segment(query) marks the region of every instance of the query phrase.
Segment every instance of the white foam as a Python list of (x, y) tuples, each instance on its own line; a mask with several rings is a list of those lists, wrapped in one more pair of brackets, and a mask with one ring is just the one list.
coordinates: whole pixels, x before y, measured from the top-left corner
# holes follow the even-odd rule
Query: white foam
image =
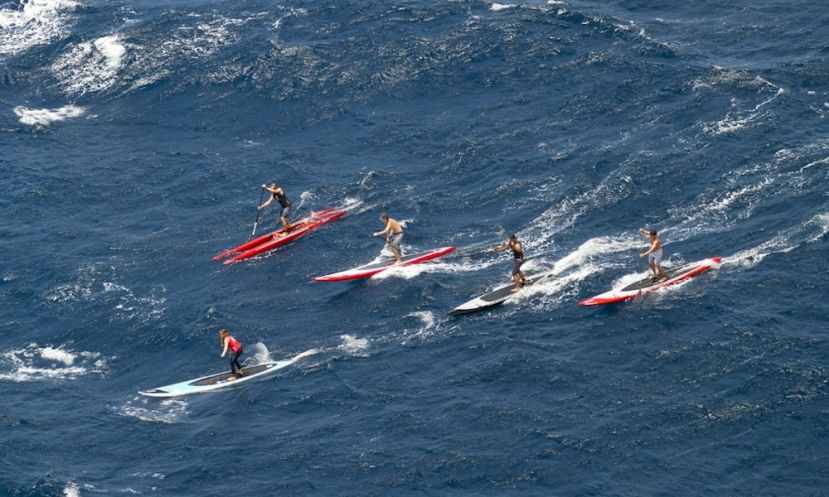
[(569, 269), (581, 266), (586, 262), (598, 257), (605, 255), (613, 254), (642, 247), (643, 245), (642, 241), (633, 237), (625, 236), (605, 236), (593, 238), (583, 243), (574, 251), (554, 263), (553, 270), (557, 275)]
[(370, 340), (366, 338), (358, 338), (348, 334), (340, 335), (341, 344), (336, 348), (352, 356), (363, 357), (368, 355), (367, 352), (370, 346)]
[(746, 268), (754, 267), (770, 255), (790, 252), (805, 243), (813, 243), (818, 241), (829, 233), (829, 213), (822, 213), (814, 216), (805, 222), (783, 231), (760, 245), (739, 251), (732, 255), (723, 258), (722, 262)]
[(374, 208), (374, 206), (366, 204), (361, 200), (357, 198), (353, 197), (346, 197), (343, 201), (343, 203), (336, 208), (342, 210), (347, 210), (351, 215), (360, 213), (368, 211)]
[(308, 191), (305, 191), (300, 194), (300, 201), (296, 208), (298, 210), (304, 207), (305, 203), (310, 201), (314, 199), (316, 195), (312, 192)]
[[(662, 230), (662, 234), (669, 233), (674, 241), (680, 241), (701, 233), (708, 233), (726, 231), (736, 220), (748, 218), (755, 208), (763, 198), (763, 194), (772, 187), (776, 179), (773, 175), (760, 176), (757, 183), (737, 187), (733, 190), (722, 192), (715, 196), (708, 192), (700, 196), (693, 208), (688, 210), (684, 213), (677, 209), (671, 209), (673, 214), (684, 216), (683, 220), (674, 226)], [(711, 198), (706, 197), (711, 194)]]
[(415, 317), (421, 320), (426, 329), (432, 329), (435, 325), (435, 319), (433, 313), (429, 311), (416, 311), (408, 314), (407, 316)]
[(583, 215), (596, 209), (612, 205), (626, 197), (632, 189), (632, 182), (629, 177), (615, 173), (613, 175), (606, 177), (592, 189), (581, 193), (571, 198), (565, 198), (556, 205), (546, 210), (532, 221), (529, 226), (517, 234), (527, 248), (543, 250), (556, 234), (569, 228)]
[(748, 111), (739, 111), (735, 114), (728, 113), (722, 120), (712, 123), (704, 124), (702, 129), (706, 132), (717, 135), (722, 134), (733, 133), (747, 127), (751, 124), (767, 116), (767, 112), (761, 112), (761, 109), (786, 92), (783, 88), (778, 88), (775, 95), (757, 105), (752, 109)]
[(54, 122), (57, 122), (72, 118), (76, 118), (81, 116), (87, 111), (82, 107), (72, 105), (68, 105), (63, 107), (55, 109), (33, 109), (22, 106), (17, 106), (13, 109), (14, 113), (19, 117), (19, 122), (25, 125), (42, 127), (47, 126)]
[(298, 354), (290, 359), (292, 363), (293, 362), (297, 362), (301, 359), (314, 355), (322, 351), (318, 348), (312, 348), (314, 349), (310, 349)]
[(499, 11), (507, 9), (509, 9), (517, 7), (517, 4), (508, 4), (492, 3), (490, 7), (490, 10), (495, 11)]
[(90, 374), (104, 374), (107, 369), (107, 362), (99, 353), (82, 351), (77, 353), (62, 346), (56, 347), (48, 346), (42, 347), (35, 343), (31, 343), (26, 348), (7, 351), (0, 356), (0, 370), (8, 371), (0, 373), (0, 380), (5, 380), (17, 382), (37, 381), (49, 379), (73, 379)]
[(603, 267), (599, 265), (585, 264), (564, 274), (560, 274), (553, 278), (549, 278), (537, 283), (525, 287), (513, 297), (505, 303), (510, 304), (516, 304), (542, 296), (542, 305), (547, 305), (551, 303), (558, 304), (563, 303), (567, 296), (576, 292), (578, 284), (592, 275), (601, 271)]
[(41, 357), (45, 359), (63, 363), (67, 366), (71, 366), (75, 362), (76, 355), (70, 352), (68, 352), (60, 348), (47, 347), (41, 348), (40, 353)]
[(64, 497), (80, 497), (80, 490), (76, 482), (70, 482), (63, 488), (63, 493)]
[(117, 414), (138, 419), (142, 421), (169, 424), (174, 424), (179, 422), (189, 413), (188, 409), (188, 405), (184, 400), (176, 399), (167, 399), (160, 402), (153, 400), (149, 400), (143, 397), (136, 397), (119, 408), (114, 410)]
[[(438, 260), (434, 260), (419, 264), (393, 266), (371, 277), (369, 281), (382, 281), (389, 278), (412, 279), (427, 273), (463, 273), (476, 271), (504, 262), (498, 259), (494, 259), (487, 262), (477, 263), (457, 263), (441, 262)], [(391, 254), (384, 249), (381, 253), (372, 263), (384, 260), (388, 260)], [(526, 264), (532, 264), (531, 260)]]
[(372, 280), (384, 280), (390, 278), (412, 279), (426, 272), (434, 271), (439, 268), (439, 263), (423, 263), (425, 264), (403, 265), (394, 266), (371, 277)]
[(35, 46), (48, 44), (65, 37), (69, 34), (71, 18), (68, 13), (76, 8), (80, 4), (71, 0), (29, 0), (22, 2), (22, 9), (17, 8), (17, 2), (3, 4), (9, 8), (0, 10), (0, 56), (17, 54), (25, 51)]
[(122, 59), (126, 51), (125, 47), (121, 44), (117, 35), (113, 35), (111, 36), (104, 37), (97, 39), (94, 43), (95, 47), (104, 55), (107, 67), (111, 70), (116, 71), (122, 66)]
[(117, 81), (118, 72), (122, 68), (127, 50), (116, 35), (99, 38), (91, 42), (80, 43), (61, 56), (52, 64), (51, 69), (55, 77), (60, 81), (65, 93), (76, 95), (106, 90), (113, 86)]
[(268, 348), (261, 342), (257, 342), (250, 347), (251, 351), (252, 360), (252, 364), (260, 364), (269, 362), (273, 362)]

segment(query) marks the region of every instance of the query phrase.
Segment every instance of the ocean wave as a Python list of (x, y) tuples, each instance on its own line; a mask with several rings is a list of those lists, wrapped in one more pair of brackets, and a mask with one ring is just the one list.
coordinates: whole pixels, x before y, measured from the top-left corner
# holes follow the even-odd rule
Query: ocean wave
[(0, 9), (0, 57), (22, 53), (35, 46), (48, 44), (69, 35), (73, 17), (68, 14), (79, 6), (79, 3), (71, 0), (29, 0), (22, 3), (22, 9), (15, 9), (13, 5), (6, 4), (9, 8)]
[(64, 92), (74, 95), (82, 95), (86, 93), (102, 91), (111, 88), (117, 81), (118, 74), (123, 65), (127, 49), (117, 35), (111, 35), (76, 45), (67, 53), (59, 57), (51, 66), (51, 70), (60, 83)]
[(38, 381), (51, 379), (62, 380), (72, 380), (89, 374), (104, 375), (108, 370), (107, 358), (102, 357), (100, 353), (84, 351), (77, 352), (62, 346), (41, 346), (35, 343), (31, 343), (24, 348), (10, 350), (0, 355), (0, 380), (19, 382)]
[(21, 124), (38, 127), (42, 127), (49, 126), (51, 123), (58, 122), (68, 119), (80, 117), (86, 113), (86, 108), (73, 105), (68, 105), (63, 107), (54, 109), (36, 109), (19, 106), (14, 107), (13, 111), (18, 117)]
[(359, 338), (348, 334), (344, 334), (340, 336), (341, 343), (337, 347), (337, 349), (346, 353), (347, 355), (357, 357), (367, 357), (370, 346), (370, 340), (367, 338)]
[(804, 222), (782, 231), (768, 240), (756, 246), (741, 250), (728, 257), (723, 257), (723, 262), (744, 268), (751, 268), (762, 262), (768, 256), (774, 254), (788, 253), (808, 243), (814, 243), (819, 241), (829, 233), (829, 213), (819, 213)]

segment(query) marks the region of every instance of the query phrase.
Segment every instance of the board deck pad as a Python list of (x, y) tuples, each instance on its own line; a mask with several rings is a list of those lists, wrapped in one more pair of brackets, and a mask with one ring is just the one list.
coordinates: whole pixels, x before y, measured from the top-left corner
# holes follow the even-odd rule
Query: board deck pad
[(353, 269), (358, 270), (362, 271), (383, 268), (389, 266), (391, 267), (396, 266), (402, 266), (407, 262), (430, 254), (435, 251), (431, 250), (420, 253), (413, 255), (409, 255), (401, 258), (401, 264), (394, 264), (394, 259), (388, 259), (374, 263), (370, 263)]
[[(513, 296), (521, 293), (521, 291), (515, 292), (512, 291), (515, 286), (514, 282), (501, 286), (489, 292), (467, 302), (450, 311), (448, 315), (459, 315), (466, 314), (490, 308), (500, 304), (508, 300)], [(525, 278), (528, 282), (527, 286), (537, 283), (552, 276), (553, 272), (547, 272), (534, 275), (529, 278)]]
[(686, 272), (688, 272), (696, 268), (699, 264), (689, 264), (674, 268), (665, 271), (665, 276), (664, 280), (654, 280), (650, 277), (644, 278), (621, 289), (621, 291), (634, 291), (639, 290), (653, 286), (656, 286), (662, 283), (663, 281), (672, 279)]
[[(201, 386), (212, 385), (223, 382), (227, 382), (232, 375), (229, 371), (204, 378), (197, 381), (191, 382), (191, 385)], [(258, 374), (271, 368), (267, 365), (256, 365), (258, 366), (244, 367), (242, 369), (243, 374), (241, 377)]]
[(402, 257), (400, 263), (395, 264), (394, 259), (386, 259), (381, 261), (370, 263), (343, 271), (322, 276), (312, 277), (312, 281), (327, 282), (347, 281), (351, 280), (368, 278), (384, 271), (398, 267), (405, 267), (411, 265), (427, 262), (449, 254), (455, 250), (455, 246), (449, 246)]

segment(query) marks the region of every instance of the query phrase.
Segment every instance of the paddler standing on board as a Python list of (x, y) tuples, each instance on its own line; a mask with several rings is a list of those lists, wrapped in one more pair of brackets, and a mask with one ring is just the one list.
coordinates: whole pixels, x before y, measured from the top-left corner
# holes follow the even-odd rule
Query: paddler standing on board
[(525, 278), (520, 268), (525, 263), (525, 258), (522, 245), (518, 240), (516, 234), (510, 234), (506, 243), (492, 249), (492, 251), (498, 253), (503, 252), (509, 249), (512, 249), (514, 258), (511, 274), (516, 286), (513, 288), (512, 292), (517, 292), (521, 290), (521, 288), (529, 283)]
[(284, 191), (276, 183), (272, 183), (269, 185), (262, 185), (262, 188), (271, 193), (271, 197), (256, 209), (261, 210), (267, 207), (276, 199), (281, 207), (279, 218), (283, 227), (277, 232), (285, 233), (291, 230), (291, 226), (287, 216), (290, 210), (291, 203)]
[(403, 237), (403, 229), (400, 223), (396, 220), (384, 213), (380, 215), (380, 220), (386, 224), (385, 229), (381, 231), (373, 233), (373, 236), (386, 236), (386, 242), (393, 254), (395, 259), (395, 264), (400, 264), (402, 255), (401, 254), (400, 243)]
[(651, 278), (654, 282), (659, 281), (663, 281), (667, 278), (661, 265), (661, 261), (663, 253), (662, 246), (656, 230), (647, 230), (641, 226), (639, 232), (644, 236), (649, 237), (649, 248), (646, 252), (640, 253), (640, 258), (647, 256), (650, 270), (652, 274)]
[(230, 334), (227, 329), (222, 329), (219, 333), (223, 350), (220, 357), (224, 358), (229, 349), (231, 353), (231, 359), (230, 363), (231, 367), (231, 377), (227, 378), (229, 382), (243, 376), (242, 366), (239, 361), (239, 358), (243, 352), (243, 347), (241, 343), (233, 337)]

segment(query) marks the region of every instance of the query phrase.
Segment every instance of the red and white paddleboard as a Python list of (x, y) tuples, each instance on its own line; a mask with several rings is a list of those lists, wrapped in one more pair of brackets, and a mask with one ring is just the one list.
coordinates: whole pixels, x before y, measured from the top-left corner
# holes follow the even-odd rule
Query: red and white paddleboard
[(433, 250), (403, 258), (399, 264), (394, 264), (394, 260), (389, 260), (368, 264), (344, 271), (327, 275), (312, 278), (313, 281), (328, 282), (333, 282), (344, 281), (368, 278), (374, 275), (394, 267), (417, 264), (432, 260), (450, 253), (456, 249), (455, 245)]
[(650, 277), (646, 278), (620, 289), (614, 289), (578, 303), (583, 306), (591, 306), (617, 303), (629, 300), (641, 295), (651, 293), (693, 277), (719, 265), (722, 257), (713, 257), (674, 268), (670, 268), (665, 271), (666, 280), (659, 282), (654, 282)]
[(347, 211), (331, 208), (315, 213), (292, 224), (288, 232), (277, 231), (264, 235), (214, 256), (214, 260), (222, 259), (228, 257), (223, 263), (229, 264), (255, 256), (291, 242), (326, 223), (333, 221), (345, 215)]

